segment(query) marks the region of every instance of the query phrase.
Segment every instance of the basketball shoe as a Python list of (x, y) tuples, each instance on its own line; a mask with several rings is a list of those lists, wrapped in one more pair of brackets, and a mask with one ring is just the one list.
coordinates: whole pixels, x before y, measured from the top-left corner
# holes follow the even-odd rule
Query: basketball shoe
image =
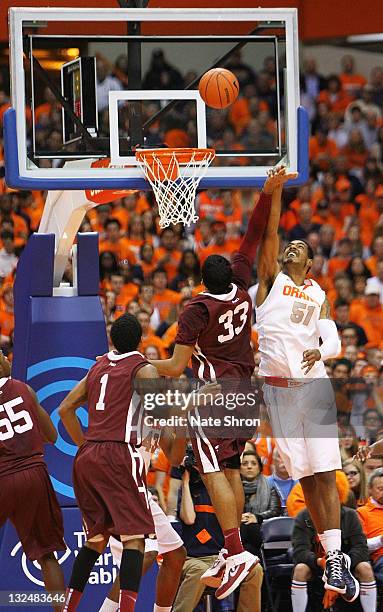
[(227, 557), (224, 570), (222, 581), (215, 593), (215, 596), (218, 600), (223, 599), (233, 592), (246, 577), (250, 571), (259, 561), (258, 557), (246, 551), (241, 552), (241, 553)]
[(222, 548), (219, 552), (218, 556), (216, 560), (211, 567), (207, 569), (201, 577), (200, 580), (202, 583), (210, 587), (218, 588), (220, 586), (224, 572), (228, 552), (226, 548)]

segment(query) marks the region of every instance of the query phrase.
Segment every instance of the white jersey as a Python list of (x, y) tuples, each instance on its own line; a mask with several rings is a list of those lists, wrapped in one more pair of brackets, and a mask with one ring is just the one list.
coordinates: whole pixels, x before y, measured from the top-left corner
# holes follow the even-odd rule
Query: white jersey
[(261, 357), (259, 375), (266, 376), (306, 379), (327, 377), (323, 361), (316, 362), (308, 374), (304, 374), (301, 365), (304, 350), (319, 348), (319, 342), (318, 321), (320, 317), (320, 311), (325, 299), (325, 293), (314, 280), (307, 280), (304, 285), (297, 287), (290, 277), (282, 272), (279, 272), (265, 301), (256, 308), (256, 328), (258, 333), (259, 349)]

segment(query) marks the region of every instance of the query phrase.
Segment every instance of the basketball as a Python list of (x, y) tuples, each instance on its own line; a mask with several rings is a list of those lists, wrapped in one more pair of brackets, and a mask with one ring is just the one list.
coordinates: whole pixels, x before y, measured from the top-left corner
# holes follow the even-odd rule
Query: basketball
[(214, 68), (205, 73), (202, 77), (199, 84), (199, 92), (206, 105), (212, 108), (219, 109), (223, 109), (231, 105), (237, 98), (239, 91), (239, 84), (235, 75), (229, 70), (222, 68)]

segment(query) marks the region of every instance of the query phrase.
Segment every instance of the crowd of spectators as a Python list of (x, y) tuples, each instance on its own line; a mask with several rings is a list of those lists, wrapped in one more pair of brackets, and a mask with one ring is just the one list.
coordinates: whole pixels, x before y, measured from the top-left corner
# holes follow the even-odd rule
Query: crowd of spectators
[[(281, 250), (289, 239), (306, 239), (315, 252), (311, 275), (327, 293), (342, 343), (342, 356), (325, 365), (333, 381), (336, 396), (341, 453), (353, 506), (358, 508), (377, 576), (382, 580), (383, 538), (382, 493), (383, 473), (373, 471), (383, 466), (383, 459), (373, 457), (362, 464), (353, 459), (360, 443), (371, 444), (383, 436), (383, 67), (373, 67), (368, 79), (357, 73), (352, 56), (344, 56), (337, 74), (319, 75), (314, 59), (304, 61), (301, 74), (302, 101), (309, 113), (311, 124), (309, 151), (311, 173), (308, 183), (300, 188), (285, 190), (280, 228)], [(144, 330), (140, 351), (153, 360), (171, 355), (177, 331), (177, 318), (189, 300), (201, 290), (200, 266), (208, 255), (216, 253), (229, 257), (238, 245), (249, 215), (259, 196), (256, 191), (244, 189), (230, 190), (210, 189), (199, 193), (196, 200), (199, 222), (187, 230), (180, 225), (160, 230), (156, 205), (152, 193), (134, 191), (117, 201), (93, 208), (84, 219), (80, 230), (100, 232), (100, 293), (107, 327), (125, 311), (136, 314)], [(240, 97), (228, 111), (212, 111), (209, 122), (208, 145), (240, 151), (252, 146), (265, 149), (275, 145), (275, 66), (269, 57), (258, 73), (244, 63), (239, 52), (227, 64), (240, 81)], [(251, 551), (259, 548), (261, 540), (260, 524), (269, 517), (295, 513), (302, 501), (275, 450), (271, 432), (265, 431), (249, 443), (242, 461), (242, 472), (246, 496), (241, 535)], [(16, 265), (28, 236), (38, 228), (46, 193), (8, 190), (2, 179), (0, 187), (0, 342), (2, 350), (12, 358), (13, 328), (13, 286)], [(195, 146), (195, 135), (186, 104), (172, 125), (155, 121), (150, 131), (150, 145)], [(37, 139), (52, 151), (61, 143), (61, 114), (59, 106), (47, 88), (44, 102), (36, 109)], [(156, 453), (148, 481), (159, 489), (159, 499), (169, 515), (176, 516), (177, 494), (181, 481), (173, 476), (163, 455)], [(157, 50), (145, 78), (145, 88), (182, 87), (194, 78), (194, 73), (183, 74), (168, 63), (162, 51)], [(113, 69), (104, 60), (98, 60), (98, 90), (101, 130), (107, 119), (105, 90), (124, 88), (125, 58), (119, 58)], [(0, 78), (0, 120), (9, 103), (8, 79)], [(252, 340), (255, 362), (259, 363), (256, 329), (254, 325)], [(294, 578), (299, 581), (313, 573), (309, 565)], [(145, 110), (147, 119), (157, 111), (156, 105), (146, 105)], [(72, 281), (70, 261), (65, 272), (65, 280)], [(257, 277), (254, 269), (254, 282), (250, 292), (254, 300)], [(372, 500), (379, 501), (379, 516)]]

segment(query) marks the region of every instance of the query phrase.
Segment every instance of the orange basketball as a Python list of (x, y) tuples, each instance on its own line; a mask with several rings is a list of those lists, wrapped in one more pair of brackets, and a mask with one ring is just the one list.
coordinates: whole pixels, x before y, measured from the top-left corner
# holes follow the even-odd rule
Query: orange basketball
[(222, 109), (231, 105), (237, 98), (239, 91), (239, 84), (235, 75), (227, 69), (221, 68), (214, 68), (205, 73), (202, 77), (199, 84), (199, 91), (202, 98), (207, 106), (217, 109)]

